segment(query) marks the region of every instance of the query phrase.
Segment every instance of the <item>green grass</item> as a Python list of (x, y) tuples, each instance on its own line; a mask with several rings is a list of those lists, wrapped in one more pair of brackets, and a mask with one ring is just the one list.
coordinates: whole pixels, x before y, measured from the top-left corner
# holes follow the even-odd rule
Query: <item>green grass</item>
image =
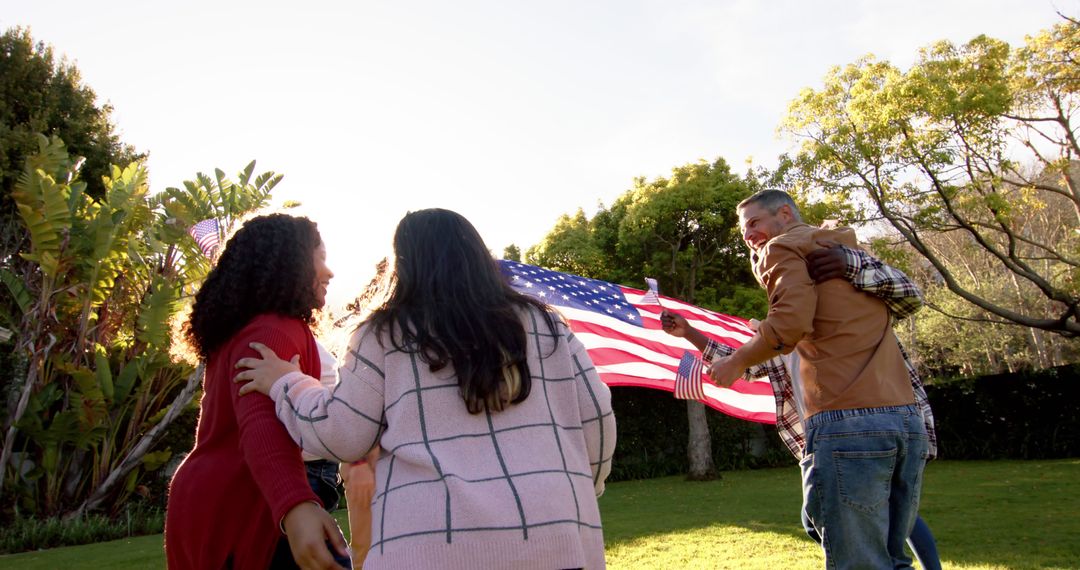
[[(727, 472), (720, 481), (693, 484), (676, 477), (610, 484), (601, 500), (609, 569), (725, 569), (815, 569), (823, 567), (820, 549), (803, 534), (799, 521), (799, 476), (796, 468)], [(935, 462), (928, 466), (921, 513), (936, 535), (946, 569), (1080, 569), (1080, 459), (1054, 461)], [(161, 534), (104, 543), (5, 556), (0, 556), (0, 570), (65, 568), (151, 569), (164, 567)], [(344, 522), (344, 510), (336, 515)]]

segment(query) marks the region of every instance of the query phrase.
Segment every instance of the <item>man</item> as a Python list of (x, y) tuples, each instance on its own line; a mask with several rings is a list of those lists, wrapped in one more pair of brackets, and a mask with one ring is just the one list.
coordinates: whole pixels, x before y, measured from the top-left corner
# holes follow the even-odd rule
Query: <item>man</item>
[[(918, 287), (901, 272), (872, 257), (863, 251), (836, 245), (831, 247), (814, 250), (807, 255), (807, 268), (810, 276), (817, 284), (834, 278), (848, 280), (857, 290), (880, 297), (886, 304), (894, 320), (906, 318), (922, 307), (923, 301)], [(796, 458), (801, 461), (804, 456), (804, 432), (796, 396), (801, 388), (797, 368), (797, 355), (793, 352), (785, 357), (775, 357), (748, 370), (748, 377), (768, 377), (774, 392), (777, 408), (777, 430), (782, 440)], [(715, 357), (730, 355), (735, 349), (710, 339), (687, 323), (682, 316), (665, 311), (660, 315), (664, 330), (674, 336), (686, 338), (703, 353), (703, 359), (708, 365)], [(907, 542), (924, 570), (940, 570), (941, 566), (934, 538), (925, 522), (919, 517)], [(929, 458), (936, 457), (936, 442), (933, 416), (919, 375), (905, 353), (905, 360), (913, 390), (920, 407), (929, 438)], [(809, 536), (820, 544), (821, 538), (803, 510), (802, 521)]]
[(745, 199), (737, 208), (744, 240), (750, 248), (754, 275), (769, 293), (769, 310), (753, 338), (730, 354), (712, 362), (709, 374), (718, 385), (729, 386), (749, 367), (793, 351), (798, 353), (802, 395), (794, 400), (801, 405), (805, 437), (802, 467), (805, 511), (820, 538), (828, 568), (904, 568), (912, 565), (903, 547), (917, 514), (923, 468), (929, 453), (928, 435), (915, 395), (905, 357), (891, 329), (888, 306), (879, 298), (859, 292), (848, 282), (836, 278), (814, 285), (804, 260), (825, 241), (856, 248), (855, 234), (851, 229), (825, 230), (803, 224), (792, 198), (782, 191), (765, 190)]

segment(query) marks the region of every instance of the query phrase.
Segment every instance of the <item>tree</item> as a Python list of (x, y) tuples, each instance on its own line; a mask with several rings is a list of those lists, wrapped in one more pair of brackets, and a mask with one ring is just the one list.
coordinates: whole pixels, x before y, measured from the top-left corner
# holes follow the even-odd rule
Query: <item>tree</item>
[(610, 276), (609, 264), (594, 237), (593, 225), (580, 207), (573, 216), (563, 214), (557, 221), (553, 229), (537, 244), (529, 248), (526, 253), (526, 259), (528, 263), (591, 278), (610, 280), (604, 278)]
[(75, 514), (122, 502), (143, 475), (160, 467), (171, 456), (171, 449), (153, 449), (157, 438), (190, 402), (201, 380), (193, 365), (172, 356), (172, 320), (193, 289), (207, 273), (210, 264), (187, 231), (197, 221), (215, 217), (228, 225), (267, 203), (270, 191), (282, 177), (271, 172), (254, 177), (254, 161), (232, 182), (220, 171), (150, 196), (146, 170), (138, 163), (112, 169), (102, 181), (103, 195), (93, 198), (79, 176), (81, 160), (70, 155), (61, 139), (38, 136), (39, 152), (29, 157), (11, 195), (30, 243), (17, 268), (0, 259), (0, 275), (19, 312), (16, 349), (29, 363), (15, 392), (17, 400), (5, 420), (3, 448), (0, 456), (0, 492), (6, 506), (16, 501), (23, 511), (40, 515)]
[[(829, 72), (821, 89), (805, 89), (793, 103), (782, 128), (802, 142), (795, 155), (792, 183), (800, 190), (813, 188), (855, 204), (855, 221), (885, 220), (933, 269), (943, 286), (969, 303), (959, 316), (988, 322), (1016, 324), (1069, 337), (1080, 336), (1080, 172), (1072, 165), (1080, 156), (1073, 119), (1080, 103), (1080, 24), (1068, 18), (1064, 22), (1027, 39), (1026, 46), (1017, 50), (1000, 41), (982, 35), (959, 47), (942, 41), (921, 50), (915, 64), (906, 72), (870, 56)], [(963, 263), (973, 258), (947, 256), (939, 238), (950, 233), (949, 242), (963, 239), (972, 255), (989, 259), (993, 277), (1016, 283), (1007, 296), (997, 282), (965, 280)]]
[(521, 262), (521, 252), (519, 247), (515, 244), (511, 244), (504, 248), (503, 255), (503, 259), (512, 261)]
[[(580, 208), (574, 216), (562, 216), (551, 232), (527, 253), (528, 262), (563, 271), (617, 283), (640, 284), (644, 276), (657, 277), (662, 292), (697, 305), (714, 308), (723, 302), (754, 304), (747, 294), (747, 286), (753, 284), (745, 248), (740, 244), (734, 205), (750, 194), (750, 185), (731, 172), (725, 160), (719, 159), (712, 163), (703, 161), (674, 168), (670, 178), (636, 179), (632, 188), (618, 198), (610, 208), (602, 208), (591, 221)], [(691, 479), (708, 479), (716, 476), (705, 406), (690, 399), (687, 404), (689, 426), (688, 455)], [(757, 299), (764, 300), (764, 295), (757, 293)]]
[[(17, 253), (24, 251), (28, 243), (24, 228), (20, 223), (11, 195), (27, 157), (38, 151), (37, 134), (56, 136), (65, 141), (69, 154), (85, 158), (81, 170), (87, 194), (99, 198), (106, 192), (101, 178), (111, 174), (110, 164), (129, 164), (144, 157), (120, 141), (110, 120), (110, 105), (97, 106), (95, 93), (82, 83), (78, 69), (64, 60), (56, 61), (52, 48), (41, 42), (34, 42), (28, 29), (12, 28), (0, 35), (0, 259), (12, 264), (18, 263)], [(17, 328), (14, 302), (0, 286), (0, 325), (10, 328)]]

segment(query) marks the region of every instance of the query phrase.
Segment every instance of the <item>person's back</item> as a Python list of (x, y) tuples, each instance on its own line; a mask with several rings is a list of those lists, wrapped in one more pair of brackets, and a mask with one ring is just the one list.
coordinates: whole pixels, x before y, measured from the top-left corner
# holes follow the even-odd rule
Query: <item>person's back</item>
[[(318, 357), (310, 331), (301, 320), (275, 315), (263, 315), (255, 318), (207, 361), (205, 387), (194, 448), (171, 480), (165, 545), (171, 568), (196, 568), (228, 563), (233, 568), (265, 568), (270, 562), (274, 547), (280, 535), (277, 522), (292, 505), (315, 498), (309, 487), (295, 483), (305, 481), (299, 449), (277, 421), (269, 402), (237, 399), (237, 387), (232, 381), (235, 359), (254, 353), (247, 344), (258, 339), (286, 352), (302, 349), (307, 371), (317, 371)], [(274, 476), (257, 479), (251, 471), (263, 467), (276, 469)], [(191, 547), (181, 548), (172, 542), (178, 538)], [(280, 470), (287, 466), (291, 469), (288, 478)], [(257, 440), (259, 444), (244, 443)]]
[[(360, 416), (383, 417), (385, 428), (378, 440), (384, 451), (379, 462), (373, 514), (371, 551), (365, 564), (372, 567), (521, 568), (603, 567), (603, 540), (596, 496), (603, 488), (615, 437), (610, 411), (610, 393), (596, 378), (583, 348), (561, 322), (554, 337), (537, 309), (522, 316), (529, 340), (527, 356), (534, 383), (529, 397), (498, 412), (469, 413), (461, 397), (452, 365), (433, 373), (415, 352), (396, 350), (386, 333), (379, 337), (362, 327), (353, 338), (333, 399), (357, 410)], [(352, 453), (355, 446), (366, 447), (376, 434), (375, 425), (329, 406), (326, 421), (313, 426), (329, 452)], [(295, 401), (297, 408), (312, 410), (307, 399)], [(382, 391), (382, 402), (371, 396)]]
[(372, 542), (364, 568), (525, 569), (603, 568), (604, 546), (597, 500), (610, 469), (615, 440), (615, 422), (607, 386), (602, 382), (584, 346), (546, 304), (512, 290), (473, 225), (454, 211), (430, 209), (405, 215), (395, 231), (393, 272), (385, 299), (353, 335), (339, 371), (340, 381), (331, 391), (268, 351), (260, 350), (266, 360), (238, 362), (245, 369), (237, 378), (252, 380), (240, 392), (258, 391), (274, 398), (279, 418), (307, 452), (341, 461), (359, 460), (376, 444), (381, 446), (372, 516)]
[(798, 350), (806, 417), (804, 455), (800, 462), (804, 500), (803, 510), (821, 541), (828, 568), (907, 568), (911, 562), (904, 545), (917, 515), (923, 467), (929, 454), (929, 437), (900, 348), (890, 329), (885, 303), (855, 290), (837, 278), (816, 287), (807, 270), (806, 255), (831, 241), (855, 247), (854, 232), (821, 230), (805, 225), (791, 196), (779, 190), (763, 190), (742, 201), (737, 207), (743, 239), (751, 251), (754, 274), (769, 293), (769, 312), (759, 325), (757, 334), (728, 356), (712, 362), (709, 376), (720, 385), (730, 385), (745, 369), (779, 355)]
[(309, 325), (314, 311), (325, 303), (325, 288), (333, 274), (325, 265), (325, 249), (313, 221), (277, 213), (248, 220), (228, 241), (222, 254), (196, 294), (185, 332), (192, 347), (207, 364), (194, 448), (171, 479), (165, 527), (165, 550), (170, 570), (214, 568), (257, 569), (287, 567), (333, 561), (325, 542), (329, 539), (340, 554), (346, 549), (332, 516), (324, 511), (307, 481), (298, 446), (276, 419), (272, 402), (265, 398), (239, 398), (239, 386), (233, 382), (236, 360), (256, 354), (249, 344), (258, 341), (277, 354), (301, 356), (303, 371), (319, 374), (320, 357)]
[(854, 232), (850, 228), (822, 229), (799, 223), (768, 242), (757, 256), (753, 269), (769, 292), (771, 302), (791, 305), (790, 315), (780, 315), (783, 320), (775, 318), (778, 311), (770, 311), (772, 328), (806, 328), (806, 336), (794, 346), (800, 357), (800, 372), (803, 378), (805, 411), (808, 416), (821, 411), (901, 405), (913, 403), (914, 399), (903, 358), (890, 325), (890, 316), (886, 306), (879, 298), (857, 291), (847, 280), (835, 279), (814, 285), (807, 274), (805, 283), (791, 281), (793, 277), (800, 281), (804, 272), (789, 271), (785, 264), (795, 263), (805, 267), (805, 256), (824, 242), (833, 242), (857, 248)]

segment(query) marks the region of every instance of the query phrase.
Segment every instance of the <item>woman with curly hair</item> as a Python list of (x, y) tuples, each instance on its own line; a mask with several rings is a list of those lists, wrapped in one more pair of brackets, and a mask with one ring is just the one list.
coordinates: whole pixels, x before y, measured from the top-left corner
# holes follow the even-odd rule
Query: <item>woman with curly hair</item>
[(308, 452), (342, 461), (358, 460), (376, 445), (382, 446), (376, 472), (371, 544), (364, 569), (429, 568), (452, 569), (555, 569), (604, 567), (604, 548), (597, 497), (603, 491), (615, 442), (615, 424), (608, 388), (602, 383), (583, 345), (549, 307), (512, 289), (473, 226), (459, 214), (438, 208), (406, 214), (394, 236), (394, 259), (387, 300), (354, 332), (335, 387), (326, 390), (316, 378), (256, 343), (262, 359), (242, 358), (237, 381), (251, 380), (240, 391), (268, 393), (275, 401), (279, 418)]
[(328, 544), (347, 557), (345, 542), (332, 517), (321, 506), (307, 479), (299, 448), (275, 417), (272, 401), (264, 397), (240, 398), (232, 379), (236, 360), (255, 353), (247, 346), (256, 339), (281, 355), (302, 355), (304, 372), (318, 376), (320, 369), (318, 350), (310, 328), (314, 311), (325, 303), (326, 288), (333, 274), (325, 264), (326, 252), (315, 224), (308, 219), (279, 214), (251, 218), (228, 242), (222, 256), (197, 293), (186, 335), (207, 365), (194, 448), (175, 473), (170, 485), (165, 534), (165, 547), (169, 569), (241, 569), (337, 567)]

